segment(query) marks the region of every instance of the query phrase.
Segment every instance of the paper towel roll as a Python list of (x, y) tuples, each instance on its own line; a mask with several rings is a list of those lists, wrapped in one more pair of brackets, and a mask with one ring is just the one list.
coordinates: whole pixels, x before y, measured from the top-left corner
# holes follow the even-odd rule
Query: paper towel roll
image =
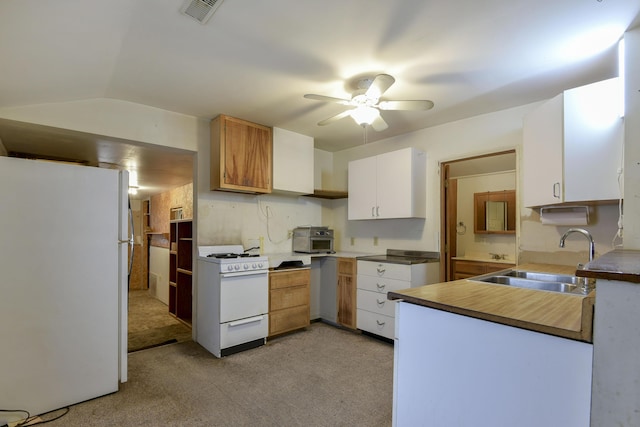
[(553, 211), (541, 210), (541, 223), (544, 225), (553, 225), (557, 226), (568, 225), (588, 225), (588, 210), (584, 208), (580, 210), (561, 210)]

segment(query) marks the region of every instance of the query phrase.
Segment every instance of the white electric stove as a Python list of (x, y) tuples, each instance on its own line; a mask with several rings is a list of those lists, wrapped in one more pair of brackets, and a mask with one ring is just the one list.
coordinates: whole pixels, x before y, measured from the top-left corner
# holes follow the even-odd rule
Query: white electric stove
[(218, 358), (263, 345), (268, 334), (268, 257), (247, 254), (241, 245), (227, 245), (223, 246), (199, 246), (197, 294), (197, 324), (196, 341)]

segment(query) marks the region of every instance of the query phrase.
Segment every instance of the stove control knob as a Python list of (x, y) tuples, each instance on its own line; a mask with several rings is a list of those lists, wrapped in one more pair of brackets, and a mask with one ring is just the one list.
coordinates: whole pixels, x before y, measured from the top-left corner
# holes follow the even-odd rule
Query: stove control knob
[(233, 271), (233, 264), (232, 266), (231, 264), (227, 266), (227, 270), (229, 271)]
[(256, 269), (257, 267), (256, 263), (253, 263), (252, 265), (252, 269)]
[(235, 264), (234, 266), (235, 270), (239, 270), (240, 269), (240, 265), (239, 264)]
[(261, 262), (258, 263), (258, 268), (262, 269), (263, 267), (263, 263)]
[(244, 270), (248, 270), (249, 269), (249, 265), (245, 263), (243, 266)]

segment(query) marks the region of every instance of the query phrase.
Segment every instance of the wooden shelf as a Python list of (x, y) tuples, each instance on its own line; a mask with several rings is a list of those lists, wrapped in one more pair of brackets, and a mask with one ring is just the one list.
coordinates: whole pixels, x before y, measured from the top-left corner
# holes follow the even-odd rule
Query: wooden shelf
[(170, 269), (169, 273), (172, 284), (170, 288), (170, 296), (169, 311), (180, 320), (187, 324), (191, 324), (192, 314), (192, 274), (193, 252), (192, 220), (179, 219), (170, 221), (170, 235), (169, 239), (170, 243)]
[(310, 197), (328, 199), (339, 199), (348, 198), (348, 191), (328, 190), (314, 189), (314, 193), (305, 195), (306, 197)]

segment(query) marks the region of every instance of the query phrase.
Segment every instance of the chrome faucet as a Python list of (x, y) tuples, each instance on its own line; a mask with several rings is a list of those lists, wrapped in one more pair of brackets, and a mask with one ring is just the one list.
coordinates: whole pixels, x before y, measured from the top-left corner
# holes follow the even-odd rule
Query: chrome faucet
[(560, 239), (559, 247), (564, 248), (565, 243), (565, 239), (566, 239), (568, 235), (575, 232), (583, 234), (589, 241), (589, 261), (593, 260), (595, 256), (595, 243), (593, 238), (591, 234), (587, 230), (579, 228), (571, 228), (565, 232)]

